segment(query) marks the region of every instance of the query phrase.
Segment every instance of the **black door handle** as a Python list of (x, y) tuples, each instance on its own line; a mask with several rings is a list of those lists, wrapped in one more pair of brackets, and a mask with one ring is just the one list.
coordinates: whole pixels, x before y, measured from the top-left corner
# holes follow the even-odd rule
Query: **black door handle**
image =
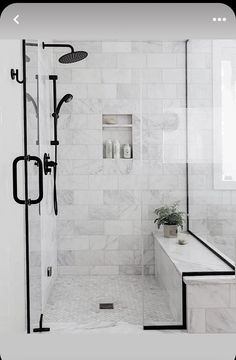
[[(40, 203), (43, 198), (43, 166), (42, 162), (40, 158), (36, 156), (32, 156), (28, 155), (29, 156), (20, 156), (14, 159), (12, 167), (13, 173), (13, 197), (16, 202), (20, 204), (25, 204), (27, 203), (28, 205)], [(34, 199), (23, 200), (18, 198), (17, 179), (17, 168), (18, 162), (23, 161), (32, 161), (30, 160), (34, 161), (37, 166), (39, 170), (39, 191), (38, 198)]]

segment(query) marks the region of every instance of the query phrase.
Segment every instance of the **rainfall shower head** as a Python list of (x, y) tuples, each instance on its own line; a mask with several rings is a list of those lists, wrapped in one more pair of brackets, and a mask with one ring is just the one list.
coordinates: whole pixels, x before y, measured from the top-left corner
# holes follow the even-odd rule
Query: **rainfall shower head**
[(65, 94), (59, 102), (57, 106), (54, 114), (53, 114), (55, 117), (55, 114), (58, 119), (60, 111), (62, 104), (65, 102), (66, 103), (70, 102), (73, 98), (73, 95), (69, 94), (66, 94), (66, 96)]
[(88, 53), (84, 51), (70, 51), (72, 52), (63, 55), (59, 58), (59, 62), (64, 64), (68, 64), (83, 60), (84, 59), (88, 56)]
[(68, 64), (83, 60), (84, 59), (88, 56), (88, 53), (85, 51), (74, 51), (74, 47), (69, 44), (45, 44), (43, 41), (42, 45), (43, 49), (46, 47), (66, 47), (70, 48), (71, 52), (67, 53), (63, 55), (59, 58), (59, 62), (64, 64)]

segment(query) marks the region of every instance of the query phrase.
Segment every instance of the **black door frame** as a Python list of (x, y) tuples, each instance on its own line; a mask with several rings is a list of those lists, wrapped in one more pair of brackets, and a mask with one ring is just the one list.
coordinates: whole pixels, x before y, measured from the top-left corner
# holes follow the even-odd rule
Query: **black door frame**
[(25, 267), (26, 289), (26, 330), (28, 334), (31, 332), (31, 327), (30, 320), (31, 322), (30, 303), (30, 264), (29, 241), (29, 208), (28, 199), (29, 201), (28, 192), (28, 164), (27, 157), (28, 153), (27, 138), (28, 140), (27, 133), (27, 111), (26, 88), (26, 40), (22, 40), (22, 61), (23, 83), (23, 129), (24, 139), (23, 143), (24, 149), (24, 158), (25, 156), (24, 165), (24, 174), (25, 180), (24, 178), (25, 184), (24, 188), (25, 194), (25, 235)]

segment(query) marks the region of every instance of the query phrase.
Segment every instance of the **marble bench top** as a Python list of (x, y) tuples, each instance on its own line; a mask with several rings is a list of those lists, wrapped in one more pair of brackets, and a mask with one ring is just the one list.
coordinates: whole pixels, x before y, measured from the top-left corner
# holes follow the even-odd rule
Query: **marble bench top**
[(178, 238), (165, 238), (161, 232), (157, 232), (153, 233), (154, 239), (159, 242), (160, 245), (165, 252), (181, 274), (184, 272), (193, 272), (216, 271), (232, 271), (232, 269), (225, 263), (196, 239), (191, 235), (187, 233), (180, 233), (179, 238), (188, 240), (186, 245), (178, 245)]

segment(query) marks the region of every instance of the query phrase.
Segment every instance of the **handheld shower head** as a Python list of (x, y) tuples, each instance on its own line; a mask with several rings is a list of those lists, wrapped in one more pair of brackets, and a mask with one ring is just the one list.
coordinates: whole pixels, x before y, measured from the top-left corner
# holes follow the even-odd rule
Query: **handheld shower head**
[(28, 93), (26, 93), (26, 98), (27, 102), (31, 102), (32, 103), (35, 110), (36, 116), (37, 118), (38, 116), (38, 107), (33, 97)]
[(57, 106), (54, 114), (53, 115), (54, 117), (55, 115), (58, 119), (60, 111), (61, 107), (64, 102), (66, 103), (70, 102), (73, 98), (73, 95), (69, 94), (67, 94), (63, 96), (59, 102)]

